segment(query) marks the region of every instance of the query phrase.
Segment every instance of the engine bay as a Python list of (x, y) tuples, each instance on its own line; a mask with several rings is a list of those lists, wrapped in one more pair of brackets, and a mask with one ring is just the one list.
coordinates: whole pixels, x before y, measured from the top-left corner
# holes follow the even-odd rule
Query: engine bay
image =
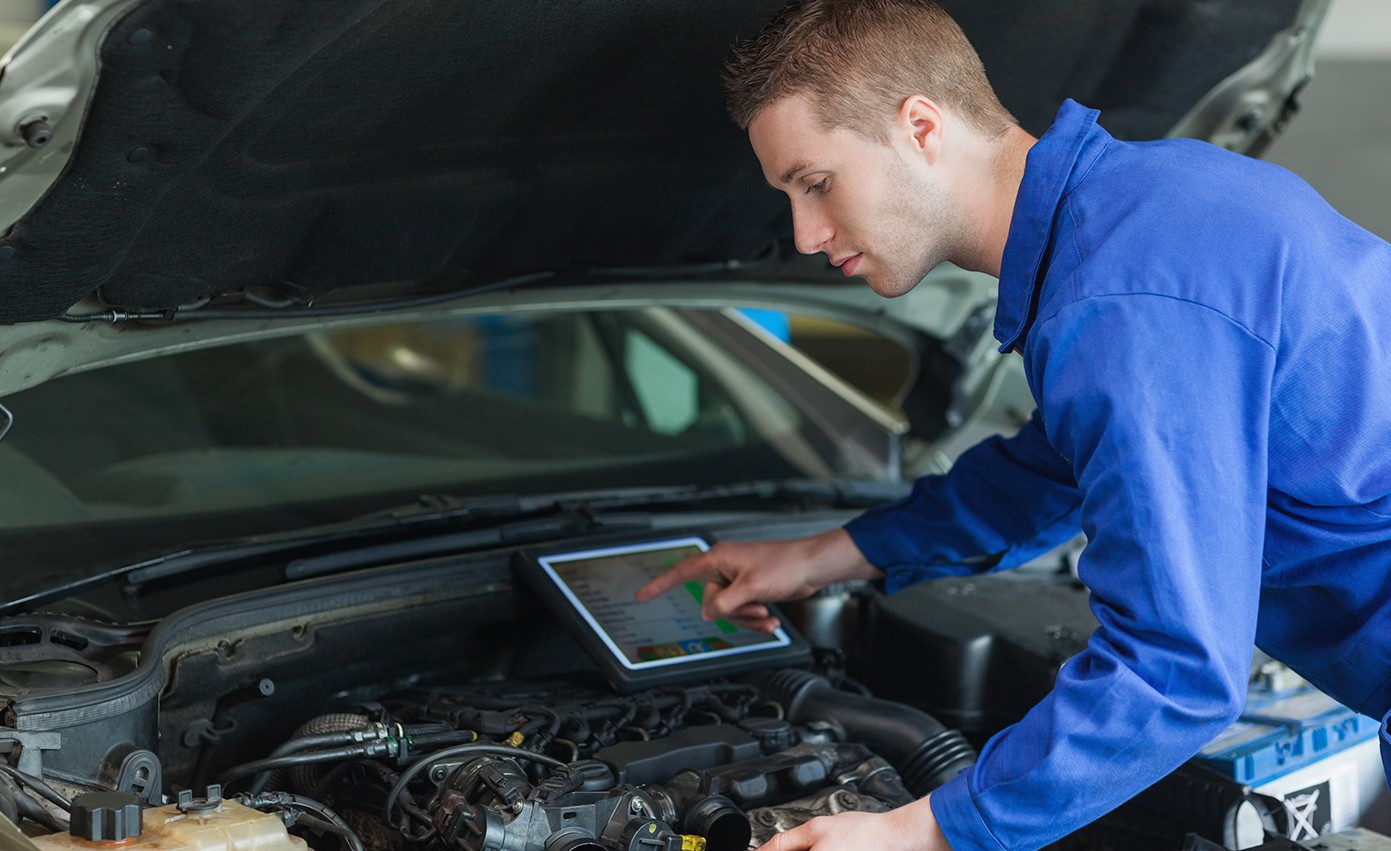
[[(969, 765), (986, 738), (1027, 711), (1095, 627), (1084, 590), (1065, 574), (942, 580), (920, 596), (885, 598), (870, 585), (837, 586), (784, 608), (790, 632), (809, 649), (801, 666), (774, 659), (724, 674), (697, 667), (687, 678), (619, 690), (606, 680), (573, 631), (518, 573), (519, 552), (496, 550), (312, 578), (205, 599), (146, 622), (110, 623), (115, 604), (90, 597), (82, 614), (18, 614), (0, 621), (0, 752), (0, 809), (25, 849), (86, 848), (115, 841), (134, 849), (311, 848), (322, 851), (465, 849), (469, 851), (740, 851), (821, 814), (887, 811), (929, 793)], [(1298, 843), (1230, 845), (1234, 810), (1266, 803), (1248, 787), (1189, 770), (1172, 782), (1193, 798), (1144, 811), (1129, 807), (1054, 846), (1059, 849), (1306, 848)], [(1263, 810), (1261, 842), (1275, 842), (1287, 825), (1275, 803)], [(142, 592), (147, 602), (164, 593), (154, 580)], [(1380, 848), (1363, 836), (1346, 848)]]

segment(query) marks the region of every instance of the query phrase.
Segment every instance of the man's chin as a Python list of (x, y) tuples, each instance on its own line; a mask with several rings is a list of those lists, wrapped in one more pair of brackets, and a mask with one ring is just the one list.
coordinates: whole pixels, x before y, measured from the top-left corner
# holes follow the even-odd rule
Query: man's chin
[(885, 298), (896, 298), (904, 295), (914, 289), (918, 282), (917, 280), (908, 281), (876, 275), (872, 277), (867, 275), (861, 276), (873, 292)]
[(945, 257), (934, 257), (925, 258), (919, 269), (908, 271), (902, 269), (892, 270), (884, 270), (878, 267), (866, 270), (856, 275), (865, 280), (872, 291), (885, 298), (897, 298), (909, 293), (938, 265), (943, 262), (948, 262)]

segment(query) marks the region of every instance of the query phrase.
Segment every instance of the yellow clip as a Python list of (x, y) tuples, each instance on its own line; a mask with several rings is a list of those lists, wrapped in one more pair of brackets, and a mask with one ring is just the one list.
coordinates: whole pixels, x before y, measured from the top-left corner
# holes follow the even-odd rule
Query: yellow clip
[(682, 835), (682, 851), (705, 851), (706, 847), (706, 838), (696, 835)]
[(524, 740), (523, 734), (519, 731), (516, 731), (505, 740), (505, 743), (513, 747), (520, 747)]

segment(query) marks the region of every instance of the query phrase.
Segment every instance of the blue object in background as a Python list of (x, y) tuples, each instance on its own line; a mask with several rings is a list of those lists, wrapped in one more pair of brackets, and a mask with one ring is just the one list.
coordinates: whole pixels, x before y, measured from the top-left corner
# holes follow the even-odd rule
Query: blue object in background
[(1356, 713), (1309, 685), (1278, 692), (1254, 684), (1249, 691), (1241, 718), (1199, 752), (1196, 759), (1223, 775), (1243, 784), (1257, 786), (1334, 755), (1355, 745), (1377, 737), (1379, 726), (1376, 720)]
[(539, 384), (539, 335), (533, 322), (509, 316), (478, 316), (476, 323), (483, 335), (483, 375), (485, 387), (514, 396), (529, 397), (537, 395)]
[(784, 342), (790, 341), (790, 321), (788, 315), (781, 311), (758, 309), (741, 309), (740, 313)]

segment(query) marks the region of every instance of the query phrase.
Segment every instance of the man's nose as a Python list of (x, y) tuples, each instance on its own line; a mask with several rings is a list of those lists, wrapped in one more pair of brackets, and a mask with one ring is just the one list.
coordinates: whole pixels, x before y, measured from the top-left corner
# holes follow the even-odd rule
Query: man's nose
[(817, 253), (832, 238), (833, 230), (828, 219), (815, 214), (805, 207), (793, 207), (794, 240), (797, 250), (802, 253), (809, 254)]

